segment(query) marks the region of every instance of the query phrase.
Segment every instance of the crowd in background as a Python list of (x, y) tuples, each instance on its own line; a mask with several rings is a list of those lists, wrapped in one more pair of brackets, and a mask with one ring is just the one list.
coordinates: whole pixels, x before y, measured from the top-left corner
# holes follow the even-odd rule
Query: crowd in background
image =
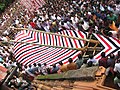
[(119, 26), (120, 22), (120, 7), (119, 0), (112, 0), (107, 1), (103, 0), (66, 0), (48, 0), (46, 4), (41, 8), (38, 9), (40, 10), (35, 11), (34, 14), (30, 15), (30, 12), (27, 11), (27, 9), (25, 9), (21, 12), (15, 16), (12, 22), (11, 27), (19, 27), (33, 29), (42, 30), (48, 32), (57, 32), (63, 30), (78, 30), (87, 32), (92, 33), (92, 32), (102, 34), (107, 37), (111, 36), (119, 38), (120, 34)]
[[(16, 3), (14, 7), (13, 7), (4, 15), (3, 16), (1, 20), (4, 21), (8, 21), (5, 19), (11, 18), (12, 20), (9, 24), (8, 26), (10, 27), (25, 28), (41, 30), (49, 32), (57, 32), (63, 30), (78, 30), (87, 32), (92, 33), (92, 32), (102, 34), (107, 37), (111, 36), (119, 38), (120, 34), (119, 26), (120, 22), (120, 4), (119, 0), (107, 0), (109, 1), (101, 0), (48, 0), (45, 5), (34, 12), (34, 14), (30, 12), (26, 9), (19, 4), (21, 3)], [(3, 22), (2, 24), (4, 24)], [(17, 9), (18, 8), (20, 9)]]

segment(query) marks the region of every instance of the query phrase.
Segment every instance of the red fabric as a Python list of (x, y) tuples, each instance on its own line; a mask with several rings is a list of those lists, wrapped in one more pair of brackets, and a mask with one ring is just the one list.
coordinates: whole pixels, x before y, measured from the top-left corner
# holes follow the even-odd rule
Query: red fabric
[(107, 68), (107, 60), (108, 58), (106, 56), (105, 58), (101, 58), (99, 61), (99, 66), (103, 66), (103, 67)]
[(30, 22), (30, 25), (33, 27), (31, 28), (36, 28), (36, 24), (34, 22)]

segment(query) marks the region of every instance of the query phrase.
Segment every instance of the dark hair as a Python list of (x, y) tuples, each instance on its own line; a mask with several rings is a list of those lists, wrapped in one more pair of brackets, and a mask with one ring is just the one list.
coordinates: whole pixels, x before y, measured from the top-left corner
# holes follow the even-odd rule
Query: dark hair
[(120, 51), (118, 51), (118, 56), (120, 56)]
[(91, 59), (93, 59), (93, 54), (90, 54), (89, 57)]
[(26, 64), (24, 67), (25, 68), (27, 68)]
[(105, 52), (102, 52), (101, 55), (103, 57), (105, 57)]
[(35, 63), (32, 65), (37, 66), (37, 64)]
[(64, 25), (64, 22), (61, 22), (61, 25)]
[(82, 58), (82, 54), (78, 54), (78, 58)]
[(115, 55), (114, 54), (110, 54), (110, 58), (113, 58), (111, 59), (115, 58)]
[(55, 68), (56, 66), (56, 64), (51, 65)]
[(41, 64), (39, 62), (38, 66), (41, 67)]
[(87, 59), (83, 60), (83, 63), (86, 64), (87, 64)]
[(44, 63), (44, 67), (45, 66), (48, 64)]
[(120, 57), (117, 61), (117, 63), (120, 63)]
[(91, 61), (89, 61), (87, 65), (88, 67), (92, 67), (93, 66), (93, 62)]
[(84, 24), (83, 20), (82, 22), (81, 20), (81, 24)]
[(30, 63), (29, 66), (30, 67), (32, 67)]
[(70, 58), (68, 59), (69, 63), (72, 63), (73, 59), (72, 61), (72, 58)]
[(62, 65), (63, 65), (62, 61), (60, 61), (59, 64)]
[(113, 36), (112, 32), (108, 32), (108, 36), (111, 37)]

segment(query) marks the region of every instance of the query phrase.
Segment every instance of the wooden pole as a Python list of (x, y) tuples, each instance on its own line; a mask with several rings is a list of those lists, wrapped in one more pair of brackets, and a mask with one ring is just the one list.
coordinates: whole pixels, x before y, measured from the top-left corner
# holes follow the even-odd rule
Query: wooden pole
[(8, 42), (2, 41), (0, 41), (0, 43), (12, 43), (10, 42), (15, 43), (20, 43), (25, 44), (23, 43), (28, 44), (34, 45), (43, 46), (56, 48), (68, 49), (75, 50), (81, 50), (81, 51), (85, 49), (85, 47), (81, 48), (72, 48), (66, 47), (56, 46), (48, 45), (38, 44), (27, 42), (21, 41), (9, 40)]
[(97, 42), (96, 45), (94, 47), (93, 55), (95, 55), (96, 49), (97, 45), (98, 46)]
[(37, 30), (24, 28), (16, 28), (10, 27), (11, 29), (22, 30), (27, 30), (39, 32), (47, 34), (59, 36), (63, 37), (70, 38), (78, 40), (81, 40), (93, 43), (101, 43), (97, 40), (95, 40), (89, 39), (91, 40), (88, 39), (80, 38), (69, 36), (59, 34), (48, 32)]

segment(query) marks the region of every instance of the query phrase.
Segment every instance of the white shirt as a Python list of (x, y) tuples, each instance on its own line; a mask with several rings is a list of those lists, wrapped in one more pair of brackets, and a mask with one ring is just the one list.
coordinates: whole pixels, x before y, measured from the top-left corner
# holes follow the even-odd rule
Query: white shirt
[(84, 24), (82, 26), (84, 30), (87, 30), (89, 27), (88, 23), (84, 21)]
[(7, 35), (9, 35), (9, 33), (6, 29), (3, 33)]
[(0, 66), (4, 67), (4, 65), (0, 63)]
[(9, 40), (5, 37), (2, 37), (2, 40), (7, 42)]
[(86, 62), (89, 63), (87, 62), (92, 61), (94, 65), (95, 64), (97, 63), (97, 60), (93, 58), (94, 59), (90, 59)]
[(19, 24), (19, 20), (17, 18), (15, 21), (15, 24)]
[(120, 73), (120, 63), (116, 63), (114, 69), (115, 72), (119, 71)]

